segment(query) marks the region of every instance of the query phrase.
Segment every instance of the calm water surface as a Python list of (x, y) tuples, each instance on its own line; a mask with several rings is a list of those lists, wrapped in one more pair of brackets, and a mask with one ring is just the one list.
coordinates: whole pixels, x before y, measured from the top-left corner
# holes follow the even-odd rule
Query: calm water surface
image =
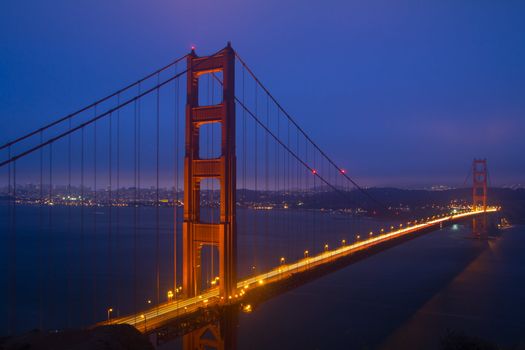
[[(234, 330), (239, 349), (434, 349), (447, 328), (457, 330), (504, 344), (510, 344), (525, 340), (525, 257), (525, 227), (519, 226), (503, 231), (502, 238), (486, 241), (468, 240), (469, 225), (456, 225), (407, 242), (359, 262), (261, 304), (250, 314), (240, 313)], [(117, 224), (115, 210), (110, 216), (106, 208), (86, 208), (82, 222), (79, 208), (54, 208), (51, 216), (37, 207), (17, 207), (16, 232), (9, 229), (7, 208), (0, 206), (2, 274), (1, 300), (14, 302), (15, 308), (4, 302), (0, 307), (0, 326), (7, 331), (14, 311), (17, 333), (40, 326), (45, 329), (76, 327), (105, 319), (108, 305), (121, 315), (146, 306), (147, 300), (156, 300), (156, 266), (159, 265), (161, 301), (165, 299), (164, 292), (173, 288), (173, 230), (175, 222), (180, 229), (180, 210), (174, 213), (173, 208), (161, 208), (159, 230), (159, 250), (156, 245), (155, 208), (140, 208), (139, 230), (133, 230), (135, 220), (133, 208), (121, 208)], [(304, 250), (320, 251), (326, 242), (335, 247), (343, 238), (352, 241), (356, 233), (386, 227), (392, 223), (366, 219), (351, 219), (327, 213), (242, 210), (238, 211), (239, 239), (239, 258), (242, 276), (250, 275), (252, 266), (261, 271), (278, 263), (279, 257), (286, 256), (289, 261), (300, 258)], [(180, 339), (160, 347), (164, 349), (180, 349)], [(203, 283), (207, 283), (212, 274), (209, 267), (204, 269)]]
[[(502, 238), (485, 242), (467, 239), (468, 226), (458, 225), (413, 240), (352, 265), (262, 304), (251, 314), (240, 313), (236, 333), (239, 349), (437, 349), (441, 337), (450, 329), (508, 345), (525, 340), (525, 267), (523, 253), (525, 246), (525, 227), (517, 227), (504, 231)], [(163, 346), (163, 349), (180, 349), (180, 341)]]
[[(174, 259), (178, 262), (177, 285), (181, 286), (181, 246), (182, 208), (160, 207), (158, 215), (155, 207), (133, 207), (113, 208), (111, 214), (108, 207), (45, 207), (17, 205), (15, 209), (0, 202), (0, 273), (1, 278), (0, 299), (0, 314), (7, 316), (0, 319), (1, 334), (22, 332), (33, 328), (52, 329), (78, 328), (106, 320), (108, 307), (114, 310), (112, 316), (120, 316), (140, 311), (167, 300), (167, 292), (174, 289)], [(249, 210), (238, 207), (238, 276), (243, 278), (266, 271), (278, 265), (282, 256), (289, 262), (302, 258), (305, 249), (314, 254), (323, 250), (324, 245), (339, 246), (342, 239), (351, 242), (357, 233), (386, 227), (391, 223), (319, 211), (267, 210)], [(218, 274), (218, 250), (205, 247), (202, 253), (202, 284), (205, 289)], [(216, 210), (204, 210), (201, 216), (210, 222), (217, 222)], [(177, 227), (177, 243), (173, 238)]]

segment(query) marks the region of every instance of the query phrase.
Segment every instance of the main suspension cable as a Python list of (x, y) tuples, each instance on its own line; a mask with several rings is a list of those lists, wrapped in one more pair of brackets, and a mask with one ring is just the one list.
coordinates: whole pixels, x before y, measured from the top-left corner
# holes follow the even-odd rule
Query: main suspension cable
[(338, 171), (360, 191), (370, 199), (377, 204), (385, 209), (389, 210), (384, 204), (379, 201), (358, 184), (345, 172), (341, 171), (342, 168), (337, 165), (306, 133), (291, 116), (282, 106), (270, 92), (262, 83), (236, 51), (235, 55), (239, 61), (244, 67), (256, 82), (266, 93), (272, 100), (276, 105), (292, 123), (303, 135), (322, 155), (326, 158), (328, 162), (334, 166)]
[(120, 89), (115, 92), (100, 99), (74, 112), (56, 120), (16, 139), (6, 143), (0, 146), (0, 150), (15, 144), (48, 129), (65, 121), (69, 120), (85, 111), (86, 111), (128, 90), (142, 82), (168, 69), (188, 56), (188, 53), (161, 68), (134, 82)]
[[(77, 126), (59, 134), (25, 151), (13, 156), (10, 155), (7, 160), (0, 162), (0, 168), (37, 150), (58, 140), (99, 120), (138, 100), (145, 96), (155, 91), (165, 85), (187, 73), (188, 69), (185, 69), (179, 73), (172, 76), (173, 77), (168, 78), (161, 83), (146, 90), (127, 100), (99, 115), (92, 118), (78, 125)], [(208, 60), (218, 55), (223, 50), (219, 50), (205, 59), (195, 64), (194, 69)], [(141, 86), (140, 81), (136, 86)], [(96, 107), (96, 104), (92, 105)]]

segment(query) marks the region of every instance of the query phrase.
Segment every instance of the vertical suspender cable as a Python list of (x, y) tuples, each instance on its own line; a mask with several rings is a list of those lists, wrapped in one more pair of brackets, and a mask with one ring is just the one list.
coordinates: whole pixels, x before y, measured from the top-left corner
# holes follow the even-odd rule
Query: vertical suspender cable
[[(279, 212), (281, 208), (281, 195), (279, 186), (280, 184), (280, 167), (279, 144), (275, 142), (275, 162), (276, 166), (275, 170), (276, 184), (276, 199), (278, 200), (277, 207)], [(282, 227), (279, 222), (280, 217), (279, 219), (278, 215), (275, 215), (274, 227), (276, 228), (276, 232), (280, 235), (277, 238), (279, 254), (282, 256), (283, 252), (283, 245), (281, 233)], [(276, 118), (277, 126), (277, 138), (280, 138), (280, 113), (277, 108), (277, 114)]]
[[(175, 166), (174, 170), (175, 174), (174, 197), (174, 223), (173, 246), (174, 253), (173, 254), (173, 283), (174, 295), (177, 300), (178, 289), (177, 282), (177, 231), (178, 227), (177, 222), (177, 212), (179, 200), (179, 142), (179, 88), (180, 86), (178, 78), (175, 83), (175, 151)], [(175, 66), (175, 73), (177, 70), (177, 66)]]
[[(52, 167), (53, 159), (52, 154), (53, 156), (53, 145), (52, 142), (49, 146), (49, 186), (48, 203), (49, 207), (48, 212), (48, 222), (49, 226), (48, 237), (47, 242), (48, 240), (49, 246), (52, 246), (53, 234), (53, 204), (54, 206), (53, 197), (53, 172)], [(53, 276), (51, 260), (52, 257), (51, 254), (47, 260), (48, 262), (48, 266), (47, 276)], [(46, 290), (47, 290), (46, 296), (51, 305), (53, 304), (53, 296), (49, 292), (49, 288), (50, 286), (48, 282)], [(50, 314), (53, 315), (53, 311), (51, 307)]]
[(12, 288), (13, 296), (12, 294), (13, 310), (13, 332), (16, 333), (17, 329), (17, 221), (17, 217), (16, 213), (17, 209), (17, 172), (16, 168), (17, 168), (16, 160), (13, 164), (13, 197), (12, 204), (13, 202), (12, 219), (12, 238), (13, 266), (13, 275)]
[[(311, 240), (310, 244), (312, 249), (312, 253), (315, 254), (316, 246), (315, 248), (314, 233), (314, 206), (313, 208), (314, 200), (314, 195), (313, 188), (310, 188), (310, 181), (311, 177), (308, 173), (305, 178), (305, 189), (308, 194), (307, 198), (308, 198), (309, 203), (308, 207), (310, 211), (310, 215), (312, 222), (311, 226), (308, 231), (310, 231), (310, 240)], [(307, 163), (309, 162), (308, 153), (308, 143), (305, 138), (305, 158)]]
[[(156, 216), (156, 279), (156, 295), (157, 315), (159, 310), (160, 296), (160, 274), (159, 249), (160, 245), (159, 240), (160, 231), (159, 208), (159, 170), (160, 138), (160, 88), (157, 88), (156, 93), (156, 200), (155, 204)], [(161, 84), (160, 83), (160, 77), (157, 73), (157, 85)]]
[[(211, 256), (211, 268), (210, 281), (214, 280), (215, 275), (214, 266), (214, 255), (215, 247), (213, 244), (210, 248)], [(216, 127), (212, 127), (211, 130), (211, 157), (215, 157), (214, 136)], [(211, 105), (215, 104), (214, 98), (214, 94), (216, 83), (214, 79), (211, 79), (211, 75), (209, 75), (209, 80), (211, 80)], [(211, 190), (213, 200), (212, 202), (214, 207), (215, 203), (215, 183), (216, 182), (212, 181), (212, 186)], [(212, 217), (214, 225), (216, 223), (214, 215)], [(219, 207), (219, 223), (220, 221), (220, 205)], [(216, 213), (216, 210), (212, 211)], [(220, 196), (219, 201), (220, 203)]]
[[(39, 196), (39, 226), (38, 249), (38, 285), (39, 321), (39, 329), (43, 329), (43, 294), (42, 296), (43, 275), (42, 271), (43, 261), (42, 255), (43, 251), (42, 247), (44, 230), (43, 229), (43, 200), (44, 202), (43, 193), (43, 148), (41, 148), (39, 152), (40, 156), (40, 173)], [(40, 144), (43, 140), (43, 133), (41, 130), (40, 135)]]
[[(116, 141), (116, 169), (117, 173), (116, 178), (116, 196), (115, 200), (117, 205), (116, 206), (116, 224), (115, 245), (115, 249), (118, 255), (120, 248), (120, 184), (120, 110), (121, 109), (117, 110)], [(120, 307), (121, 309), (120, 300), (121, 285), (120, 281), (117, 281), (116, 298), (116, 308), (117, 318), (120, 314)], [(120, 267), (117, 262), (116, 275), (117, 276), (121, 275), (118, 272)], [(117, 96), (117, 105), (120, 105), (120, 92)]]
[[(257, 123), (254, 123), (254, 156), (255, 154), (254, 161), (254, 180), (255, 184), (254, 187), (255, 191), (255, 195), (259, 198), (258, 187), (258, 127)], [(253, 254), (252, 258), (253, 258), (252, 266), (256, 266), (256, 250), (258, 230), (258, 226), (257, 222), (258, 218), (257, 212), (255, 212), (254, 219), (254, 232), (252, 244)], [(258, 115), (258, 96), (257, 83), (255, 86), (255, 114)]]
[(87, 320), (86, 309), (84, 304), (85, 298), (85, 294), (86, 286), (85, 281), (87, 278), (86, 267), (85, 267), (87, 259), (85, 248), (85, 199), (84, 170), (85, 166), (84, 161), (84, 152), (85, 132), (85, 128), (81, 128), (81, 154), (80, 158), (81, 162), (81, 182), (80, 186), (81, 206), (81, 220), (80, 229), (81, 251), (80, 255), (81, 263), (81, 284), (80, 288), (81, 312), (83, 316), (83, 320)]
[[(286, 157), (287, 153), (283, 146), (279, 148), (282, 154), (282, 173), (283, 179), (282, 184), (283, 188), (282, 195), (282, 209), (285, 210), (286, 199), (287, 191), (287, 168)], [(293, 258), (289, 255), (291, 243), (287, 225), (289, 220), (288, 215), (284, 214), (284, 220), (283, 224), (284, 234), (286, 238), (287, 243), (284, 250), (287, 259), (290, 260)], [(286, 130), (283, 124), (283, 132), (284, 134), (283, 139), (286, 135)]]
[[(9, 257), (8, 278), (9, 282), (8, 295), (9, 308), (8, 317), (8, 334), (15, 334), (17, 330), (16, 309), (17, 304), (16, 285), (16, 248), (16, 187), (16, 162), (13, 162), (13, 165), (8, 167), (8, 191), (9, 195), (8, 212), (8, 219), (9, 225), (8, 229), (9, 233)], [(8, 147), (9, 158), (10, 158), (11, 150), (11, 146)]]
[[(267, 201), (271, 199), (269, 188), (269, 137), (268, 133), (265, 133), (265, 141), (264, 139), (265, 145), (265, 189)], [(263, 252), (261, 260), (261, 264), (265, 263), (268, 258), (268, 252), (269, 248), (268, 246), (269, 224), (269, 210), (265, 210), (265, 236), (264, 243)], [(266, 94), (266, 123), (269, 128), (269, 115), (270, 114), (269, 107), (269, 98)]]
[[(137, 207), (137, 226), (141, 225), (142, 214), (141, 211), (142, 200), (141, 185), (141, 104), (141, 99), (138, 99), (137, 102), (137, 185), (138, 203), (136, 203)], [(142, 86), (139, 82), (138, 88), (139, 90), (139, 94), (141, 94)], [(137, 234), (139, 231), (139, 227), (137, 227)], [(138, 250), (135, 252), (138, 253)]]
[[(300, 168), (299, 162), (295, 162), (296, 166), (295, 171), (295, 183), (297, 199), (297, 203), (301, 198), (302, 194), (301, 187), (301, 181), (299, 174)], [(298, 220), (297, 223), (296, 228), (298, 236), (303, 240), (305, 238), (300, 234), (303, 232), (302, 227), (303, 220)], [(300, 157), (301, 151), (299, 148), (299, 129), (298, 131), (296, 127), (295, 129), (296, 133), (295, 138), (296, 145), (295, 145), (297, 153)], [(300, 216), (300, 209), (298, 204), (297, 204), (296, 208), (298, 216), (299, 218)]]
[[(72, 244), (70, 235), (72, 230), (71, 198), (72, 194), (71, 189), (71, 180), (72, 176), (71, 161), (71, 133), (68, 136), (68, 177), (67, 196), (68, 194), (67, 203), (67, 213), (68, 217), (67, 221), (67, 234), (65, 235), (66, 247), (66, 292), (66, 301), (67, 309), (65, 313), (66, 317), (66, 324), (69, 329), (70, 326), (70, 316), (71, 318), (70, 310), (72, 309), (71, 304), (70, 296), (71, 282), (71, 254)], [(71, 119), (69, 119), (68, 127), (71, 131)]]
[[(286, 202), (288, 208), (290, 208), (290, 170), (290, 153), (285, 151), (286, 157), (286, 193), (287, 197)], [(287, 228), (287, 235), (292, 237), (292, 241), (294, 248), (296, 245), (295, 238), (295, 234), (291, 231), (290, 227), (291, 219), (289, 214), (286, 214), (287, 222), (286, 226)], [(290, 150), (290, 123), (288, 119), (287, 128), (287, 146)], [(288, 246), (289, 250), (287, 254), (291, 257), (293, 251), (291, 245)]]
[[(318, 211), (317, 204), (318, 195), (317, 184), (316, 179), (317, 175), (315, 172), (313, 175), (313, 190), (315, 202), (314, 201), (313, 216), (313, 220), (314, 218), (313, 225), (314, 231), (313, 245), (314, 249), (318, 249), (317, 244), (318, 244), (317, 239), (317, 215)], [(316, 162), (316, 154), (314, 149), (312, 152), (314, 170), (315, 168), (317, 173), (318, 170), (318, 165)]]
[[(243, 151), (242, 168), (242, 175), (243, 197), (243, 205), (244, 205), (242, 218), (243, 226), (242, 230), (244, 235), (248, 235), (247, 228), (247, 212), (248, 208), (246, 194), (247, 196), (246, 181), (247, 159), (246, 148), (247, 150), (246, 141), (246, 134), (247, 130), (245, 108), (242, 111), (242, 147)], [(243, 66), (242, 71), (242, 99), (244, 105), (245, 103), (245, 70)]]
[[(10, 335), (14, 333), (13, 316), (14, 313), (13, 308), (13, 283), (12, 278), (13, 274), (12, 257), (13, 251), (11, 246), (8, 255), (8, 272), (7, 276), (8, 290), (8, 303), (7, 322), (8, 334)], [(12, 166), (10, 162), (8, 165), (8, 204), (7, 209), (8, 219), (8, 233), (9, 231), (8, 245), (12, 245), (13, 230), (12, 215), (12, 211), (14, 206), (13, 202), (14, 202), (11, 183), (12, 178)], [(12, 158), (11, 157), (11, 146), (8, 146), (8, 159)]]
[[(92, 282), (92, 322), (95, 323), (96, 321), (97, 290), (97, 266), (96, 262), (97, 260), (96, 256), (97, 228), (97, 210), (98, 206), (97, 187), (97, 123), (95, 120), (94, 124), (93, 139), (93, 181), (94, 185), (93, 204), (93, 212), (92, 210), (93, 218), (93, 232), (91, 240), (93, 258), (92, 261), (92, 275), (93, 273)], [(96, 117), (97, 111), (97, 105), (94, 109)]]
[(113, 268), (112, 250), (113, 228), (113, 216), (112, 180), (112, 150), (112, 138), (112, 127), (113, 113), (110, 113), (108, 120), (108, 176), (109, 183), (108, 190), (108, 243), (108, 268), (109, 272), (107, 274), (107, 297), (108, 301), (107, 306), (109, 308), (113, 308), (113, 291), (114, 287)]
[[(137, 256), (138, 213), (138, 187), (138, 176), (137, 171), (138, 161), (137, 157), (138, 153), (137, 143), (138, 139), (137, 135), (138, 131), (138, 111), (137, 100), (134, 103), (134, 135), (133, 139), (134, 145), (133, 157), (134, 165), (134, 190), (133, 213), (133, 218), (134, 222), (133, 227), (133, 300), (134, 314), (136, 315), (138, 310), (137, 297)], [(136, 316), (135, 317), (135, 324), (136, 322)]]

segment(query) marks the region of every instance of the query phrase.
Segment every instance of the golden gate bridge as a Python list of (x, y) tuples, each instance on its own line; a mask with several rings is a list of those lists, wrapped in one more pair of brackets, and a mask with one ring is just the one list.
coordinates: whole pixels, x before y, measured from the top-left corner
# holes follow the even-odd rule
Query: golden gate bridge
[[(473, 203), (458, 210), (431, 210), (416, 217), (399, 216), (383, 220), (384, 226), (373, 228), (360, 222), (362, 216), (384, 216), (393, 211), (359, 184), (317, 145), (275, 98), (230, 44), (210, 56), (197, 56), (195, 50), (139, 80), (83, 108), (0, 146), (5, 208), (5, 258), (7, 325), (10, 334), (30, 323), (40, 329), (101, 324), (130, 324), (142, 332), (166, 338), (171, 334), (180, 335), (197, 328), (202, 330), (184, 335), (185, 348), (192, 349), (205, 344), (218, 348), (231, 348), (232, 340), (218, 332), (215, 310), (239, 306), (250, 312), (253, 300), (262, 299), (347, 264), (456, 221), (472, 219), (474, 235), (483, 239), (487, 232), (487, 215), (500, 209), (487, 204), (487, 160), (473, 161)], [(37, 276), (31, 286), (34, 310), (25, 309), (20, 290), (28, 287), (21, 276), (30, 270)], [(327, 224), (326, 216), (342, 217), (340, 228)], [(27, 234), (29, 222), (37, 227), (34, 237)], [(211, 329), (216, 339), (211, 342), (202, 336)], [(36, 209), (27, 217), (27, 207)]]

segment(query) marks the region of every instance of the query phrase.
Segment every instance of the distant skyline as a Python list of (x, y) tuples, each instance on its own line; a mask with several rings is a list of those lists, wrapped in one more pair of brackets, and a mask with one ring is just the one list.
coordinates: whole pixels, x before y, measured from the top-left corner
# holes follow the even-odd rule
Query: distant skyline
[(50, 0), (17, 2), (8, 0), (0, 3), (0, 114), (3, 123), (0, 133), (0, 144), (82, 107), (186, 53), (193, 44), (202, 55), (214, 52), (231, 40), (234, 47), (246, 60), (272, 92), (312, 138), (364, 186), (420, 187), (439, 184), (461, 186), (473, 158), (487, 158), (493, 184), (497, 186), (525, 183), (525, 68), (525, 3), (516, 1), (391, 1), (385, 0), (320, 2), (306, 5), (301, 1), (162, 1), (151, 2), (132, 0), (123, 2)]

